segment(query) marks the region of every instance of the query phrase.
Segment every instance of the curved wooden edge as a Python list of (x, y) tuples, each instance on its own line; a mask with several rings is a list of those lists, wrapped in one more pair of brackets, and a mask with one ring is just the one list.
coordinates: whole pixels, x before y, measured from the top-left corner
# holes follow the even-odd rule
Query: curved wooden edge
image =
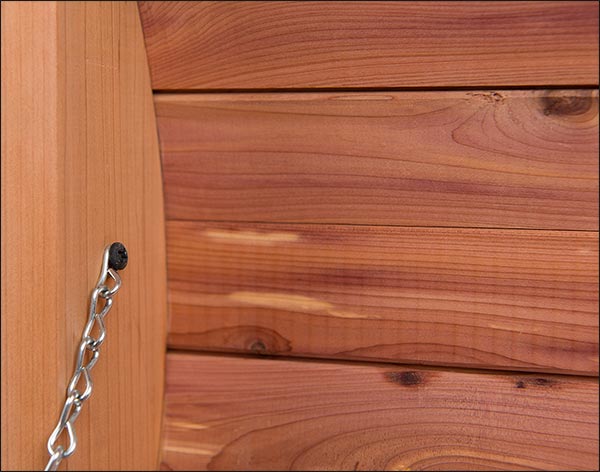
[(94, 391), (76, 423), (78, 446), (74, 455), (60, 465), (63, 470), (146, 470), (158, 467), (164, 384), (166, 327), (166, 277), (163, 199), (159, 151), (148, 66), (136, 2), (2, 2), (2, 469), (40, 470), (47, 462), (46, 441), (57, 421), (74, 363), (75, 350), (87, 317), (89, 294), (97, 278), (103, 247), (114, 240), (126, 244), (131, 260), (122, 274), (123, 286), (106, 321), (108, 334), (93, 372)]

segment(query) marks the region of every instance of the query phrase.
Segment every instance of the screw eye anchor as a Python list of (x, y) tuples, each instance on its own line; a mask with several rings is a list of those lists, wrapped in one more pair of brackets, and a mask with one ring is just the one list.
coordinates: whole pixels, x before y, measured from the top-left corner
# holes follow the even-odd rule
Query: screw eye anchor
[(118, 271), (123, 269), (127, 266), (128, 260), (128, 255), (127, 251), (125, 247), (122, 243), (118, 242), (114, 242), (109, 249), (109, 254), (108, 267)]

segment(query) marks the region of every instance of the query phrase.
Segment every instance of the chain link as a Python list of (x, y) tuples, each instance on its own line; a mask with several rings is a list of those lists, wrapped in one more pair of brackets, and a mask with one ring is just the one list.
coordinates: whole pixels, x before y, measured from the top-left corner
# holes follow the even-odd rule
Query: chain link
[[(112, 307), (113, 302), (112, 297), (117, 293), (121, 286), (121, 279), (116, 270), (110, 266), (111, 249), (117, 249), (125, 258), (125, 265), (127, 256), (124, 247), (119, 243), (115, 243), (106, 247), (103, 255), (101, 272), (97, 283), (91, 295), (88, 320), (84, 328), (77, 352), (75, 369), (67, 387), (66, 398), (57, 424), (50, 436), (47, 443), (47, 447), (50, 458), (44, 470), (53, 471), (57, 469), (62, 460), (72, 455), (77, 447), (77, 438), (74, 426), (75, 421), (79, 415), (84, 404), (89, 398), (93, 389), (93, 384), (90, 372), (97, 362), (99, 355), (99, 348), (105, 339), (106, 331), (104, 319)], [(58, 439), (66, 429), (68, 445), (57, 444)], [(109, 277), (113, 280), (112, 287), (106, 284)], [(96, 338), (91, 334), (96, 329)]]

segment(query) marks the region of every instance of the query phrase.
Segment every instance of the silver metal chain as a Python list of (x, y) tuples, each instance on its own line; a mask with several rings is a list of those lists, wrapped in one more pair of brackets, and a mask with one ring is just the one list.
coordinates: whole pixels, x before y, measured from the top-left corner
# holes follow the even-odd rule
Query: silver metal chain
[[(93, 383), (90, 373), (99, 358), (99, 348), (105, 339), (106, 331), (104, 319), (112, 307), (113, 302), (112, 297), (117, 293), (121, 286), (121, 279), (116, 270), (124, 268), (127, 262), (127, 253), (123, 245), (119, 243), (114, 243), (105, 248), (103, 255), (101, 271), (96, 285), (91, 294), (88, 320), (84, 328), (77, 352), (74, 372), (67, 386), (66, 397), (58, 422), (47, 442), (47, 447), (50, 458), (44, 470), (53, 471), (57, 469), (62, 460), (72, 455), (77, 447), (77, 439), (74, 424), (81, 411), (83, 404), (89, 399), (93, 389)], [(57, 444), (59, 438), (65, 430), (68, 440), (68, 445)], [(110, 277), (113, 281), (112, 286), (106, 283)], [(96, 335), (91, 334), (95, 329)], [(115, 256), (117, 261), (115, 265)]]

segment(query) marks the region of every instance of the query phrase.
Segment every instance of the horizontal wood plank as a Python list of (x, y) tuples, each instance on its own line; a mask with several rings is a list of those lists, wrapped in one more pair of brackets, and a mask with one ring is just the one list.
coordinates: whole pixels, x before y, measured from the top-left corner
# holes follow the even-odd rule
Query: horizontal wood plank
[(426, 2), (202, 2), (140, 1), (140, 8), (154, 89), (256, 89), (368, 87), (406, 87), (591, 85), (598, 84), (598, 3), (592, 1)]
[(469, 373), (369, 365), (260, 359), (169, 353), (168, 359), (162, 469), (170, 470), (598, 470), (598, 379), (564, 376)]
[(167, 248), (171, 315), (168, 342), (172, 348), (230, 351), (352, 359), (365, 359), (430, 364), (590, 374), (598, 374), (598, 233), (379, 227), (357, 226), (179, 222), (167, 222)]
[(158, 95), (156, 103), (163, 161), (167, 219), (309, 222), (395, 225), (598, 230), (598, 91), (504, 91), (500, 92), (460, 92), (340, 94), (278, 94)]

